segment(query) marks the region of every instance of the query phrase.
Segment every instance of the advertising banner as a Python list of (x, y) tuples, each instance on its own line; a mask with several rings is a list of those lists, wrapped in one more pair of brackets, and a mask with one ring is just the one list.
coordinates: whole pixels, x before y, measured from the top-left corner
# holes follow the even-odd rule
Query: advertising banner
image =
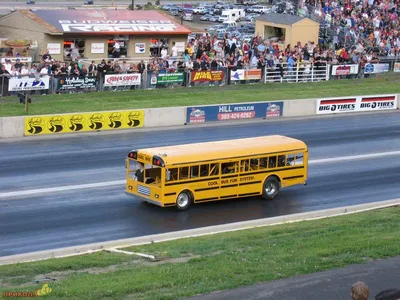
[(140, 85), (141, 81), (141, 75), (140, 73), (137, 73), (133, 74), (119, 74), (105, 75), (104, 87), (105, 86), (125, 86)]
[(187, 124), (211, 122), (214, 121), (226, 121), (246, 119), (282, 117), (284, 101), (279, 102), (263, 102), (239, 104), (193, 107), (187, 107), (187, 113), (186, 122)]
[(392, 71), (396, 72), (400, 72), (400, 63), (394, 63), (394, 70)]
[(358, 112), (371, 111), (397, 109), (397, 95), (375, 95), (373, 96), (368, 96), (346, 97), (338, 98), (322, 99), (317, 101), (316, 114), (332, 114), (341, 113)]
[(21, 63), (31, 63), (32, 61), (32, 57), (2, 57), (1, 59), (1, 63), (5, 63), (7, 61), (5, 60), (10, 60), (10, 62), (14, 63), (19, 59)]
[(353, 64), (351, 65), (336, 65), (332, 66), (332, 75), (336, 76), (345, 75), (353, 75), (358, 74), (359, 70), (359, 65), (357, 64)]
[(75, 89), (92, 89), (96, 88), (96, 77), (92, 76), (84, 77), (75, 76), (77, 77), (71, 76), (71, 77), (61, 78), (60, 77), (58, 81), (60, 90)]
[(102, 112), (66, 114), (65, 115), (41, 116), (25, 117), (24, 132), (25, 136), (34, 135), (47, 134), (62, 133), (81, 132), (118, 129), (143, 127), (144, 123), (144, 110), (135, 110), (133, 111), (118, 111)]
[(184, 80), (184, 72), (177, 72), (173, 73), (161, 73), (157, 74), (156, 81), (156, 83), (151, 82), (153, 83), (151, 84), (161, 84), (178, 83), (182, 83)]
[(256, 69), (246, 70), (242, 69), (242, 70), (231, 71), (231, 80), (260, 80), (261, 78), (261, 69)]
[(21, 91), (40, 90), (45, 90), (49, 89), (49, 77), (47, 76), (42, 76), (44, 77), (36, 78), (10, 78), (9, 81), (8, 91)]
[(191, 72), (191, 81), (194, 82), (201, 82), (218, 81), (222, 81), (224, 78), (224, 72), (220, 70), (221, 71), (212, 71), (208, 70), (206, 71), (195, 71)]
[(369, 63), (365, 65), (364, 72), (366, 74), (372, 74), (388, 72), (390, 67), (390, 64), (388, 63), (383, 63), (375, 64)]

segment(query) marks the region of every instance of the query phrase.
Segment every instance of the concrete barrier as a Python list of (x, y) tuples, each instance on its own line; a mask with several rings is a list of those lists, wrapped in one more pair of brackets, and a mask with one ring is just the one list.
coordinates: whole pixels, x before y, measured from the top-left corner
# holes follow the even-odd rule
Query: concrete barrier
[[(187, 107), (167, 107), (163, 108), (137, 109), (143, 111), (144, 111), (144, 127), (148, 128), (167, 127), (184, 125), (186, 122)], [(280, 100), (284, 102), (283, 107), (282, 118), (297, 117), (316, 116), (316, 110), (318, 99), (298, 99), (296, 100)], [(24, 136), (24, 117), (4, 117), (0, 119), (0, 139), (13, 138), (20, 138)], [(397, 101), (397, 109), (400, 109), (400, 101)], [(364, 111), (372, 114), (375, 111)], [(234, 103), (230, 104), (220, 104), (223, 105), (234, 105)], [(107, 114), (109, 112), (106, 111), (98, 113), (103, 113)], [(246, 105), (246, 103), (240, 103), (240, 105)], [(124, 112), (129, 110), (120, 110)], [(268, 118), (271, 120), (276, 118)], [(206, 122), (210, 124), (214, 122)], [(400, 98), (400, 93), (397, 97)], [(223, 121), (217, 123), (224, 123)], [(136, 128), (131, 130), (138, 130)], [(207, 107), (208, 105), (203, 106)]]
[(165, 108), (159, 108), (145, 109), (144, 122), (144, 127), (148, 128), (159, 127), (177, 126), (182, 125), (186, 122), (186, 107), (167, 107)]
[(12, 138), (17, 137), (23, 137), (24, 135), (24, 117), (2, 117), (4, 118), (0, 118), (0, 139)]
[(221, 233), (274, 225), (326, 218), (356, 213), (388, 207), (400, 206), (400, 198), (377, 202), (348, 206), (308, 212), (261, 219), (220, 225), (204, 227), (193, 229), (139, 237), (84, 245), (57, 249), (47, 250), (9, 256), (0, 257), (0, 265), (5, 265), (26, 262), (65, 257), (86, 254), (104, 250), (127, 247), (174, 240), (185, 238), (197, 237)]
[(284, 106), (283, 113), (282, 117), (295, 117), (308, 116), (315, 115), (316, 113), (316, 104), (317, 100), (315, 99), (302, 99), (300, 100), (290, 100), (284, 101)]

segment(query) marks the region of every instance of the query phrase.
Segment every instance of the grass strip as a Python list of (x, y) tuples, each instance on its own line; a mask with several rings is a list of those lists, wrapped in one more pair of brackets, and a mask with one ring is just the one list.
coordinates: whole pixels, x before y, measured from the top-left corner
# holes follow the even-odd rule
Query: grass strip
[(264, 101), (319, 98), (392, 93), (400, 93), (400, 76), (391, 74), (376, 78), (353, 80), (334, 80), (326, 82), (312, 83), (277, 83), (244, 85), (238, 84), (220, 87), (211, 87), (207, 86), (187, 88), (164, 88), (153, 90), (138, 90), (114, 92), (96, 92), (76, 94), (43, 95), (33, 95), (33, 103), (29, 105), (29, 112), (25, 113), (24, 106), (17, 101), (17, 97), (6, 97), (0, 101), (0, 117), (11, 116), (34, 115), (97, 111), (126, 109), (202, 105), (207, 105), (227, 103), (257, 102)]
[(154, 244), (127, 248), (123, 250), (152, 254), (161, 259), (157, 262), (150, 262), (138, 257), (104, 252), (82, 256), (5, 266), (0, 266), (0, 293), (8, 291), (33, 291), (41, 286), (32, 281), (45, 275), (59, 279), (48, 284), (53, 290), (51, 294), (45, 297), (52, 299), (176, 299), (197, 294), (232, 288), (304, 274), (327, 270), (356, 263), (365, 263), (371, 260), (386, 258), (400, 255), (400, 207), (379, 210), (326, 219), (273, 226)]

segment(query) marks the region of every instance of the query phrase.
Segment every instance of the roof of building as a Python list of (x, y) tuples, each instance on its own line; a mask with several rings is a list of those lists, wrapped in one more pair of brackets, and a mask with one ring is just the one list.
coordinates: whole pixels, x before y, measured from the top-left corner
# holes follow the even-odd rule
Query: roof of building
[(182, 25), (176, 23), (166, 16), (156, 11), (142, 11), (103, 9), (88, 9), (70, 10), (61, 10), (19, 10), (19, 12), (39, 25), (51, 34), (77, 33), (86, 34), (156, 34), (166, 35), (187, 34), (192, 33), (189, 29)]
[(38, 24), (38, 25), (43, 28), (48, 32), (46, 33), (55, 34), (59, 34), (63, 33), (61, 31), (57, 29), (57, 27), (47, 22), (43, 19), (37, 15), (32, 11), (28, 10), (18, 10), (19, 13), (30, 19), (34, 22)]
[(307, 148), (306, 144), (299, 140), (293, 138), (277, 135), (267, 136), (221, 141), (170, 146), (154, 148), (139, 149), (138, 153), (150, 156), (158, 156), (162, 158), (167, 166), (175, 164), (183, 164), (193, 162), (200, 162), (237, 157), (235, 158), (254, 155), (268, 155), (268, 153), (276, 153), (284, 151), (300, 151)]
[(302, 20), (306, 19), (306, 18), (294, 15), (287, 14), (269, 13), (256, 18), (256, 20), (264, 21), (273, 23), (278, 24), (288, 25), (292, 25)]

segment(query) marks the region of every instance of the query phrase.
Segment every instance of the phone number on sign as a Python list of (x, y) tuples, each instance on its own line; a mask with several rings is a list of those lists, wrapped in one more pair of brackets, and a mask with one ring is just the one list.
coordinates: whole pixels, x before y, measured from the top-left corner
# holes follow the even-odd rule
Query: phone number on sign
[(226, 120), (243, 119), (254, 118), (255, 116), (255, 111), (251, 111), (251, 112), (231, 113), (226, 113), (218, 114), (218, 120)]

